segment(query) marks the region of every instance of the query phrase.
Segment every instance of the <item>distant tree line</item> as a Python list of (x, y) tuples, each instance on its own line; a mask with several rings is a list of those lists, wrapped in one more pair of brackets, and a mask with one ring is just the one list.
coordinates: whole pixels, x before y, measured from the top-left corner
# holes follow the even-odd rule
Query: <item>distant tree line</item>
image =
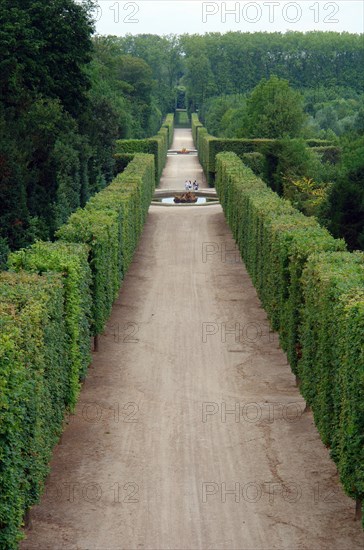
[(185, 57), (186, 73), (184, 79), (191, 109), (200, 108), (209, 97), (236, 94), (244, 94), (252, 90), (263, 78), (268, 79), (273, 75), (288, 80), (293, 88), (314, 90), (319, 94), (321, 89), (340, 86), (362, 92), (364, 80), (364, 66), (362, 36), (354, 34), (316, 31), (305, 33), (296, 32), (278, 33), (251, 33), (229, 32), (224, 34), (216, 33), (208, 33), (204, 35), (181, 35), (180, 40)]

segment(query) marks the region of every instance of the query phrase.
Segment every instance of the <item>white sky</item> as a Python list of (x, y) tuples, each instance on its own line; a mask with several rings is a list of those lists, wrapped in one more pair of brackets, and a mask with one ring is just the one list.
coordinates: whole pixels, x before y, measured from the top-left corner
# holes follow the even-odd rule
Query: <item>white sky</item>
[(254, 32), (262, 31), (275, 32), (321, 30), (340, 32), (364, 33), (364, 0), (351, 0), (330, 2), (326, 0), (299, 0), (294, 2), (282, 0), (229, 1), (175, 0), (137, 0), (133, 1), (107, 0), (98, 0), (97, 22), (96, 27), (98, 34), (107, 34), (118, 35), (147, 33), (163, 35), (168, 34), (219, 32), (223, 33), (229, 31)]

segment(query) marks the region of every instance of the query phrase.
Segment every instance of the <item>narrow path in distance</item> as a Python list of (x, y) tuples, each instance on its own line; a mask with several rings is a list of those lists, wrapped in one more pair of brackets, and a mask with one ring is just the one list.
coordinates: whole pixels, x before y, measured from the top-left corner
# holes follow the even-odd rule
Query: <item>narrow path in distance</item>
[[(161, 178), (159, 188), (164, 189), (184, 189), (184, 184), (186, 180), (197, 181), (201, 188), (208, 187), (204, 173), (197, 156), (180, 154), (172, 156), (167, 159), (167, 163)], [(193, 143), (192, 134), (190, 129), (176, 129), (173, 143), (171, 147), (172, 150), (181, 150), (184, 148), (188, 150), (196, 149)]]
[[(303, 413), (304, 405), (284, 354), (279, 348), (277, 335), (270, 332), (267, 318), (236, 249), (220, 206), (172, 208), (151, 207), (142, 239), (105, 332), (100, 338), (100, 351), (95, 355), (74, 416), (54, 453), (47, 489), (40, 505), (31, 510), (32, 526), (21, 549), (114, 550), (196, 550), (363, 550), (363, 537), (360, 522), (354, 522), (354, 503), (342, 493), (334, 465), (320, 439), (310, 413)], [(201, 168), (195, 156), (170, 156), (160, 186), (182, 188), (186, 177), (201, 180)], [(191, 131), (176, 130), (175, 146), (191, 147)]]

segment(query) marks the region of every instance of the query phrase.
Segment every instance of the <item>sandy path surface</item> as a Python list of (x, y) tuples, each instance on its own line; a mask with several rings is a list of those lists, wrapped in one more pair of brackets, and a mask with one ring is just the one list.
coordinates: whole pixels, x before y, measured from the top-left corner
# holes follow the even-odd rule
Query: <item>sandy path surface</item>
[[(203, 171), (197, 156), (187, 155), (175, 155), (168, 158), (167, 164), (161, 178), (159, 187), (169, 189), (184, 189), (184, 184), (186, 180), (197, 181), (201, 188), (208, 187), (206, 181)], [(179, 129), (175, 131), (174, 140), (171, 149), (178, 150), (185, 148), (189, 150), (195, 150), (190, 129)]]
[[(310, 413), (303, 414), (304, 403), (297, 389), (285, 356), (279, 348), (276, 334), (270, 332), (266, 316), (243, 264), (240, 260), (220, 206), (180, 208), (164, 208), (152, 206), (138, 251), (118, 299), (83, 388), (76, 412), (55, 451), (46, 492), (40, 505), (31, 510), (32, 526), (20, 548), (27, 549), (114, 550), (129, 549), (350, 550), (362, 550), (364, 541), (360, 523), (354, 521), (354, 503), (341, 491), (335, 467), (319, 438)], [(163, 185), (175, 172), (173, 157), (165, 170)]]

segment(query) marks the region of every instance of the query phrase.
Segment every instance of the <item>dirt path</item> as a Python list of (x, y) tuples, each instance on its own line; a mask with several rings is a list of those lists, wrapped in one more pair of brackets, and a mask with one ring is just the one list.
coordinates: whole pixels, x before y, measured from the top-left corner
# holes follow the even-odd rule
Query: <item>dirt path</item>
[[(32, 510), (32, 525), (22, 549), (118, 550), (141, 549), (338, 550), (362, 550), (364, 540), (359, 522), (353, 522), (354, 504), (341, 492), (335, 468), (319, 438), (310, 413), (302, 414), (304, 406), (284, 354), (279, 349), (276, 335), (269, 332), (266, 316), (244, 267), (234, 249), (234, 244), (220, 207), (163, 208), (152, 206), (141, 242), (104, 336), (100, 340), (100, 352), (95, 356), (74, 417), (55, 451), (46, 493), (40, 505)], [(169, 159), (162, 185), (174, 176), (177, 158)]]
[[(159, 187), (161, 188), (174, 189), (184, 189), (185, 179), (193, 181), (196, 179), (201, 188), (207, 187), (206, 179), (205, 177), (197, 156), (187, 155), (176, 155), (168, 158), (168, 163), (162, 175)], [(189, 150), (195, 150), (190, 129), (179, 129), (175, 131), (174, 141), (170, 149), (179, 150), (185, 148)]]

